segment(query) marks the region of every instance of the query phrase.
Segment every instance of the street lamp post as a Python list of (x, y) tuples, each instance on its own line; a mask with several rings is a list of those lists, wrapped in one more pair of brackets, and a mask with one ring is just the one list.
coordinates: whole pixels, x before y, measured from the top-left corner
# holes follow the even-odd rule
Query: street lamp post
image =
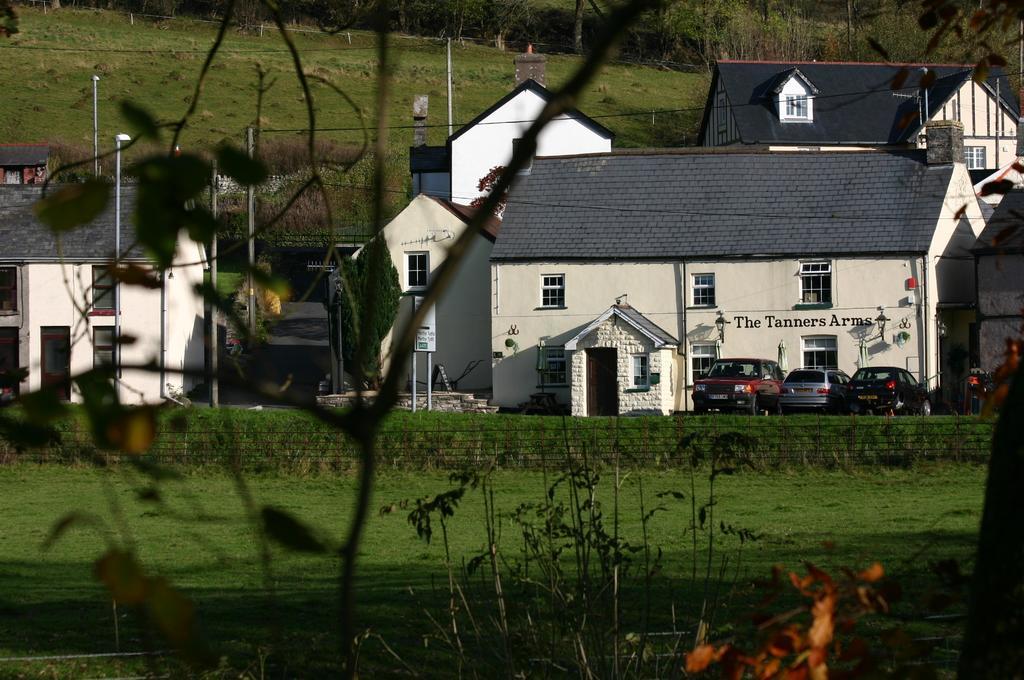
[(94, 154), (94, 175), (98, 176), (100, 171), (99, 166), (98, 120), (98, 82), (100, 79), (98, 75), (92, 75), (93, 93), (93, 110)]
[[(115, 136), (115, 221), (115, 266), (119, 266), (121, 257), (121, 146), (123, 142), (129, 142), (131, 139), (129, 135), (122, 133)], [(116, 369), (117, 378), (121, 379), (120, 334), (121, 317), (120, 290), (119, 282), (115, 279), (113, 283), (114, 289), (114, 306), (115, 328), (114, 338), (115, 348)], [(119, 379), (115, 386), (119, 390), (120, 385)]]

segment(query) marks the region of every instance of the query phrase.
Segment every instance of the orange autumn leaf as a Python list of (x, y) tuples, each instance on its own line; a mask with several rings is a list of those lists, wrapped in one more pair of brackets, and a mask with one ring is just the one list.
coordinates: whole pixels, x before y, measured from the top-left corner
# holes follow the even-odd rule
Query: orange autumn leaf
[(719, 658), (713, 645), (705, 644), (697, 647), (692, 651), (686, 655), (686, 671), (689, 673), (698, 673), (704, 670)]
[(836, 605), (836, 595), (834, 589), (829, 588), (816, 599), (812, 607), (813, 622), (808, 633), (808, 642), (812, 648), (821, 649), (828, 645), (833, 638), (834, 630), (834, 617)]
[(861, 580), (871, 583), (878, 581), (884, 576), (884, 569), (879, 562), (876, 562), (866, 569), (858, 573), (857, 577)]

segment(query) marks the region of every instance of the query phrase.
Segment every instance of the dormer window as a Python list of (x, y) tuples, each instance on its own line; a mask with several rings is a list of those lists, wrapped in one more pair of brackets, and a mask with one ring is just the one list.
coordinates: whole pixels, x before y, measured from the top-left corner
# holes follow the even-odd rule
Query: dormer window
[(777, 85), (771, 90), (775, 95), (775, 101), (780, 122), (813, 122), (813, 103), (814, 95), (818, 94), (818, 90), (798, 69), (794, 68), (780, 74), (777, 78)]

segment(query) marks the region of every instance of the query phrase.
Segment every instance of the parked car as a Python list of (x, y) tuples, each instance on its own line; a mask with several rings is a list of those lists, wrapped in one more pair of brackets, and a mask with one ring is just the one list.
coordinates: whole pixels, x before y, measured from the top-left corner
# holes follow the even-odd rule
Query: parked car
[(799, 369), (790, 372), (783, 383), (780, 398), (783, 412), (802, 410), (819, 410), (831, 413), (845, 413), (847, 409), (847, 391), (851, 378), (841, 370), (810, 369)]
[(849, 409), (855, 413), (917, 413), (923, 415), (931, 415), (931, 405), (926, 388), (917, 381), (907, 370), (896, 367), (865, 367), (855, 372), (849, 385)]
[(771, 413), (780, 413), (780, 394), (784, 375), (774, 360), (750, 358), (716, 359), (705, 376), (696, 380), (693, 389), (694, 412), (702, 413), (712, 410), (729, 410), (757, 414), (766, 410)]

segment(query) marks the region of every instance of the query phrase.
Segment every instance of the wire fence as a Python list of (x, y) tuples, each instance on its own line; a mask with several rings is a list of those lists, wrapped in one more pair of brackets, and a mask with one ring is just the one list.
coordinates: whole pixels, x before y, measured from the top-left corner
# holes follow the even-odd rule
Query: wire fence
[[(928, 418), (753, 418), (720, 422), (714, 418), (682, 417), (658, 419), (573, 419), (497, 418), (484, 416), (454, 423), (403, 421), (385, 428), (375, 441), (379, 465), (403, 469), (457, 469), (492, 465), (498, 468), (557, 469), (576, 463), (673, 468), (723, 457), (758, 470), (785, 467), (848, 468), (862, 466), (904, 467), (927, 462), (987, 462), (994, 422), (970, 417)], [(303, 471), (351, 469), (357, 465), (361, 454), (357, 443), (342, 433), (313, 420), (289, 423), (270, 421), (168, 422), (145, 456), (151, 461), (172, 465)], [(47, 446), (20, 451), (0, 441), (0, 463), (28, 462), (68, 464), (116, 461), (123, 455), (97, 449), (84, 422), (67, 423), (58, 440)]]

